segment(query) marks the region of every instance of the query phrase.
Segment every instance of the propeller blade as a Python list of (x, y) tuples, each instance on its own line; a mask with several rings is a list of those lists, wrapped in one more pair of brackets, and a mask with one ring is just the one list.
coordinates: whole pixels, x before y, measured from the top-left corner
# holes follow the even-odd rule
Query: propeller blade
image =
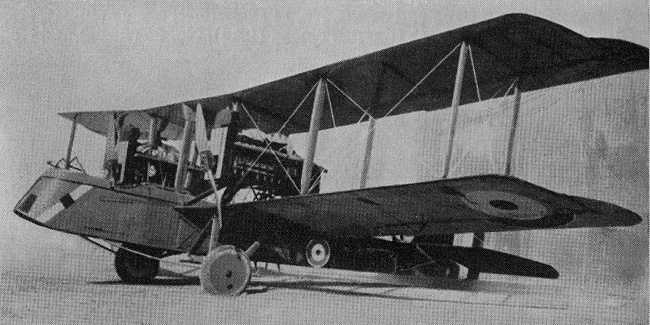
[(199, 103), (197, 106), (196, 116), (195, 139), (197, 148), (199, 153), (208, 151), (209, 153), (209, 148), (207, 136), (206, 125), (201, 104)]
[(198, 102), (196, 112), (195, 139), (197, 150), (203, 161), (203, 166), (213, 189), (215, 197), (216, 214), (213, 218), (209, 251), (211, 251), (218, 246), (219, 234), (222, 227), (222, 219), (221, 198), (225, 190), (225, 189), (219, 191), (214, 180), (214, 176), (211, 170), (211, 162), (212, 154), (209, 149), (207, 136), (206, 125), (201, 104)]

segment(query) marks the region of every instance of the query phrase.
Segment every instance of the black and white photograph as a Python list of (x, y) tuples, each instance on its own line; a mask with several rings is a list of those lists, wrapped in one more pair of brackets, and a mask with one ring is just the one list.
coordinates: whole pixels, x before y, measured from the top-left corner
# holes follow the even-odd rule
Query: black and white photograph
[(422, 0), (278, 1), (159, 1), (36, 0), (0, 2), (0, 244), (0, 324), (649, 324), (649, 133), (648, 122), (650, 16), (648, 0), (592, 1), (436, 1)]

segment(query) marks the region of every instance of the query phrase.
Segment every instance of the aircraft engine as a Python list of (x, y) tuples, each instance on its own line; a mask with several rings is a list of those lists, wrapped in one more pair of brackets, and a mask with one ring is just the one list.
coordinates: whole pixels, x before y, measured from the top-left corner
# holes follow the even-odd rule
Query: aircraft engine
[(329, 261), (331, 257), (331, 249), (328, 241), (322, 238), (318, 238), (316, 239), (311, 239), (308, 243), (305, 249), (305, 254), (307, 261), (309, 265), (315, 268), (320, 268), (326, 265)]

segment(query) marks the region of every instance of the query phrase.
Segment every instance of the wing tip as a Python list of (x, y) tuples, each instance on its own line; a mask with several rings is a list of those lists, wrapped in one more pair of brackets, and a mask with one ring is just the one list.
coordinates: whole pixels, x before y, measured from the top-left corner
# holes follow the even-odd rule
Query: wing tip
[(637, 225), (643, 222), (643, 217), (639, 214), (629, 209), (624, 208), (615, 204), (597, 200), (580, 197), (572, 197), (581, 203), (591, 211), (605, 224), (596, 226), (612, 227), (625, 226), (632, 226)]

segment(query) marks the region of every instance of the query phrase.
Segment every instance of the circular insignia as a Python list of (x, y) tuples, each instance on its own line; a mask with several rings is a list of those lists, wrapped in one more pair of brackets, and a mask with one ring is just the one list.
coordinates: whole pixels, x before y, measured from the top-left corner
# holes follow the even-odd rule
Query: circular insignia
[(550, 208), (535, 199), (509, 192), (495, 191), (473, 191), (464, 193), (463, 200), (466, 205), (471, 208), (491, 216), (519, 220), (533, 220), (540, 219), (551, 214)]

